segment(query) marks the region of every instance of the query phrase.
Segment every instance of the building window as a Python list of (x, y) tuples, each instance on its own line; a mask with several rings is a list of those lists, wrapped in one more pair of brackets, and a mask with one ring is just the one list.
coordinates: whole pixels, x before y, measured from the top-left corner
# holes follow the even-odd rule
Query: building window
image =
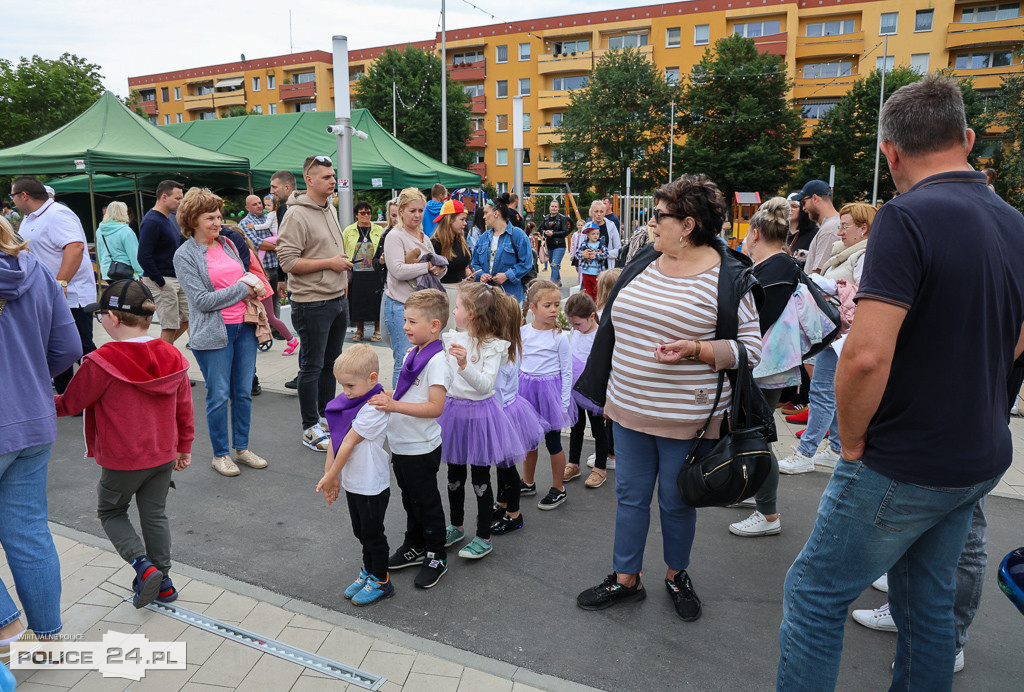
[(261, 85), (261, 80), (258, 76), (256, 77), (252, 77), (252, 91), (256, 92), (260, 91)]
[(734, 27), (734, 33), (747, 38), (753, 38), (778, 34), (781, 30), (781, 24), (779, 20), (755, 22), (736, 24)]
[(557, 91), (568, 91), (588, 86), (590, 76), (584, 75), (583, 76), (567, 77), (557, 77), (552, 79), (552, 90)]
[(155, 90), (148, 90), (144, 91), (140, 91), (140, 99), (142, 102), (155, 101), (156, 99), (156, 94)]
[(496, 185), (496, 189), (499, 195), (504, 194), (508, 192), (508, 182), (497, 182)]
[(496, 149), (496, 165), (501, 166), (508, 166), (508, 149)]
[(169, 102), (169, 87), (161, 87), (161, 98), (162, 102)]
[(174, 87), (174, 98), (177, 102), (181, 100), (181, 88), (179, 87)]
[(558, 42), (554, 44), (553, 53), (555, 56), (562, 55), (574, 55), (577, 53), (582, 53), (590, 50), (589, 39), (578, 39), (578, 40)]
[(818, 102), (814, 103), (805, 103), (802, 107), (802, 117), (805, 119), (819, 119), (837, 105), (836, 102)]
[(666, 48), (673, 48), (680, 47), (681, 43), (681, 29), (677, 27), (666, 29)]
[(506, 98), (508, 95), (508, 84), (507, 80), (496, 80), (496, 94), (497, 98)]
[(464, 85), (463, 88), (466, 94), (472, 97), (484, 96), (484, 84), (480, 84)]
[(552, 146), (551, 149), (551, 162), (556, 163), (560, 163), (562, 160), (560, 151), (558, 147)]
[(309, 112), (316, 112), (317, 108), (315, 102), (305, 102), (303, 103), (296, 103), (294, 108), (294, 112), (298, 113)]
[(639, 34), (629, 34), (621, 36), (610, 37), (608, 45), (609, 49), (616, 49), (637, 48), (648, 45), (648, 33), (643, 33)]
[(834, 61), (836, 62), (804, 64), (802, 71), (804, 79), (815, 78), (830, 78), (850, 76), (852, 73), (852, 61)]
[[(885, 64), (884, 71), (887, 73), (894, 69), (894, 56), (885, 56)], [(883, 70), (883, 56), (876, 57), (876, 70)]]
[(199, 113), (198, 118), (200, 120), (209, 120), (216, 119), (217, 116), (215, 111), (206, 111)]
[(519, 61), (527, 61), (531, 59), (531, 43), (519, 43)]
[(678, 67), (666, 67), (665, 70), (665, 79), (668, 84), (679, 84), (679, 76), (680, 72)]
[(925, 10), (917, 10), (915, 18), (915, 32), (928, 32), (932, 31), (934, 10), (930, 9)]
[(819, 37), (839, 35), (854, 33), (855, 29), (855, 22), (852, 20), (839, 20), (823, 22), (814, 22), (806, 24), (806, 37)]
[(529, 148), (523, 148), (523, 165), (531, 165), (531, 156)]
[(482, 149), (473, 153), (473, 159), (472, 164), (486, 164), (485, 157), (485, 153)]
[(272, 90), (276, 88), (276, 79), (275, 75), (267, 74), (267, 89)]
[(522, 131), (531, 131), (531, 114), (527, 113), (523, 113), (523, 122)]
[(500, 64), (503, 63), (507, 63), (508, 59), (508, 45), (500, 45), (496, 47), (496, 63)]
[(921, 74), (926, 74), (929, 69), (929, 53), (923, 53), (919, 54), (912, 54), (911, 56), (910, 65), (911, 69), (916, 71)]
[(277, 114), (277, 105), (276, 103), (273, 103), (269, 104), (269, 114)]
[(206, 84), (200, 84), (196, 86), (195, 95), (206, 95), (211, 94), (215, 91), (211, 82)]
[(518, 81), (518, 86), (519, 90), (518, 94), (521, 96), (529, 96), (531, 93), (531, 82), (530, 78), (520, 78)]
[(880, 21), (879, 35), (896, 35), (898, 28), (898, 12), (890, 12), (888, 13), (882, 13)]
[(797, 159), (808, 159), (812, 158), (812, 151), (810, 145), (798, 145)]
[(696, 46), (709, 44), (709, 24), (703, 24), (694, 26), (694, 45)]
[(158, 125), (158, 120), (157, 116), (153, 115), (148, 117), (148, 120), (151, 125)]
[(453, 65), (473, 64), (475, 63), (484, 61), (484, 54), (482, 50), (476, 50), (476, 51), (457, 53), (453, 55)]
[(553, 127), (561, 127), (564, 114), (564, 112), (557, 112), (552, 114), (552, 118), (551, 123)]
[(1008, 49), (1002, 49), (994, 51), (986, 52), (962, 53), (955, 56), (955, 69), (984, 69), (1010, 66), (1012, 63), (1012, 51)]
[(178, 123), (182, 123), (183, 121), (183, 115), (182, 113), (179, 113), (175, 114), (175, 122)]
[(496, 115), (496, 132), (508, 132), (508, 118), (507, 114), (502, 114), (500, 115)]
[(293, 75), (292, 80), (294, 84), (298, 84), (315, 83), (315, 72), (304, 72)]
[(470, 119), (471, 130), (476, 131), (484, 129), (484, 119), (475, 117)]
[(1010, 19), (1019, 17), (1020, 11), (1020, 7), (1019, 3), (1005, 4), (966, 8), (962, 11), (961, 22), (972, 23), (997, 21), (1006, 19)]
[(166, 125), (170, 124), (170, 114), (164, 114), (163, 119), (164, 117), (164, 123), (162, 124)]
[(257, 104), (253, 106), (253, 112), (258, 115), (262, 115), (262, 106), (261, 104)]

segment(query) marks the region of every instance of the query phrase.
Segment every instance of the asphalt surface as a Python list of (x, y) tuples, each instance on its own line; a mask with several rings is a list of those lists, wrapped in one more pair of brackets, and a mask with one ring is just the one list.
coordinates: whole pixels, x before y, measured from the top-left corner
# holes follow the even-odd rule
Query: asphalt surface
[[(412, 587), (415, 567), (393, 573), (396, 597), (369, 608), (353, 608), (340, 594), (359, 572), (360, 554), (343, 501), (329, 508), (313, 490), (322, 473), (325, 456), (301, 446), (296, 397), (268, 392), (255, 399), (250, 447), (271, 462), (266, 470), (243, 468), (240, 477), (224, 478), (210, 468), (211, 449), (203, 415), (203, 383), (194, 388), (197, 434), (192, 468), (177, 474), (168, 502), (176, 560), (374, 622), (543, 673), (607, 690), (765, 690), (774, 687), (783, 579), (810, 531), (819, 499), (828, 477), (824, 472), (781, 478), (782, 535), (753, 539), (729, 535), (727, 525), (748, 516), (750, 509), (700, 509), (690, 574), (704, 605), (703, 618), (688, 624), (676, 618), (663, 584), (662, 539), (657, 511), (652, 512), (646, 552), (647, 601), (590, 613), (576, 608), (575, 596), (610, 573), (615, 506), (613, 472), (603, 488), (590, 490), (578, 479), (567, 484), (568, 501), (555, 511), (542, 512), (535, 507), (549, 478), (544, 454), (538, 468), (538, 496), (524, 499), (525, 529), (494, 539), (495, 551), (480, 561), (461, 560), (452, 549), (448, 574), (427, 592)], [(997, 588), (996, 569), (1003, 555), (1024, 543), (1020, 501), (990, 496), (986, 505), (990, 562), (981, 609), (971, 629), (964, 671), (955, 676), (954, 690), (1021, 690), (1019, 663), (1024, 638), (1021, 616)], [(95, 509), (99, 466), (85, 458), (80, 418), (64, 418), (49, 467), (50, 520), (102, 537)], [(887, 689), (896, 635), (867, 630), (848, 619), (839, 690)], [(392, 549), (401, 542), (405, 518), (395, 483), (386, 523)], [(853, 607), (878, 607), (885, 596), (869, 588)], [(473, 525), (476, 505), (467, 497), (467, 529)], [(437, 483), (447, 504), (443, 468)]]

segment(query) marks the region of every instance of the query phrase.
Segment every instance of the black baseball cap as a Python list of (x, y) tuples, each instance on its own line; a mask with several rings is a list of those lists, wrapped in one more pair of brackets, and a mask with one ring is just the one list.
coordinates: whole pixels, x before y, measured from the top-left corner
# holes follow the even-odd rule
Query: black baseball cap
[(833, 195), (831, 189), (826, 181), (818, 180), (811, 180), (805, 184), (800, 192), (792, 194), (789, 198), (794, 201), (800, 201), (805, 198), (815, 195), (824, 197)]
[(154, 311), (143, 308), (143, 303), (147, 300), (153, 301), (153, 296), (149, 289), (139, 281), (125, 279), (113, 282), (104, 290), (97, 302), (85, 306), (83, 310), (89, 314), (101, 310), (117, 310), (136, 315), (149, 316), (153, 315)]

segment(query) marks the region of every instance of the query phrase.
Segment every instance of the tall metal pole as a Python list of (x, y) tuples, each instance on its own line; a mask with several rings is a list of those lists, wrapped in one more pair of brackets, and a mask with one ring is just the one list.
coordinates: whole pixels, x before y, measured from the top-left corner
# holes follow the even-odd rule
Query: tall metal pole
[(513, 111), (512, 115), (513, 141), (513, 190), (518, 198), (517, 211), (523, 212), (523, 159), (524, 155), (523, 140), (523, 105), (522, 96), (515, 96), (512, 103)]
[(669, 162), (669, 183), (673, 180), (672, 174), (673, 170), (674, 136), (674, 100), (671, 104), (670, 129), (670, 139)]
[(337, 166), (338, 216), (341, 227), (345, 228), (353, 223), (352, 162), (351, 139), (352, 135), (349, 81), (349, 67), (347, 41), (347, 36), (335, 35), (332, 40), (333, 46), (333, 68), (335, 96), (335, 111), (337, 132)]
[(397, 89), (396, 84), (394, 81), (392, 85), (393, 89), (393, 99), (392, 97), (393, 105), (393, 136), (397, 138), (397, 110), (396, 101)]
[(446, 31), (445, 0), (441, 0), (441, 57), (442, 61), (441, 78), (441, 136), (442, 140), (441, 145), (441, 162), (447, 164), (448, 160), (447, 151), (447, 72), (446, 49)]
[(878, 126), (876, 129), (876, 145), (874, 174), (872, 196), (872, 205), (877, 205), (880, 158), (880, 117), (882, 108), (884, 104), (884, 98), (885, 80), (887, 57), (887, 43), (888, 35), (884, 36), (880, 92), (879, 101)]

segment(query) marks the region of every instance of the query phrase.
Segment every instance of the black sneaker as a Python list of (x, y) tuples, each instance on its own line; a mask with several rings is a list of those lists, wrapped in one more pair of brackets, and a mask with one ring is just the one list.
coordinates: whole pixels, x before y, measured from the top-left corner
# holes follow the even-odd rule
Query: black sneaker
[(440, 579), (447, 571), (447, 560), (437, 557), (436, 553), (431, 552), (427, 552), (422, 560), (422, 567), (414, 580), (414, 584), (417, 588), (428, 589), (437, 584)]
[(287, 382), (286, 382), (284, 386), (289, 389), (296, 390), (297, 390), (297, 377)]
[(506, 512), (506, 508), (496, 503), (492, 507), (492, 521), (496, 521), (500, 519), (505, 516)]
[(536, 494), (536, 484), (528, 484), (524, 482), (526, 481), (521, 481), (520, 488), (520, 496), (530, 496)]
[(616, 577), (616, 573), (612, 573), (600, 584), (584, 591), (577, 596), (577, 603), (580, 608), (587, 610), (601, 610), (622, 603), (629, 603), (644, 600), (647, 596), (639, 576), (634, 587), (628, 587), (618, 583)]
[(522, 514), (515, 518), (511, 518), (508, 514), (504, 514), (501, 519), (495, 519), (490, 526), (490, 533), (498, 535), (507, 533), (519, 529), (523, 528), (523, 518)]
[(691, 622), (700, 618), (702, 613), (702, 605), (693, 588), (691, 580), (684, 569), (677, 573), (672, 580), (665, 579), (666, 587), (673, 601), (677, 615), (684, 621)]
[(559, 490), (552, 487), (547, 494), (538, 504), (538, 508), (542, 510), (551, 510), (558, 507), (566, 501), (567, 496), (564, 490)]
[(390, 556), (388, 566), (390, 570), (395, 570), (417, 565), (424, 564), (424, 559), (425, 551), (420, 549), (410, 547), (403, 545), (394, 554)]
[(262, 388), (260, 383), (258, 377), (254, 377), (252, 384), (251, 392), (251, 396), (259, 396), (262, 392)]

